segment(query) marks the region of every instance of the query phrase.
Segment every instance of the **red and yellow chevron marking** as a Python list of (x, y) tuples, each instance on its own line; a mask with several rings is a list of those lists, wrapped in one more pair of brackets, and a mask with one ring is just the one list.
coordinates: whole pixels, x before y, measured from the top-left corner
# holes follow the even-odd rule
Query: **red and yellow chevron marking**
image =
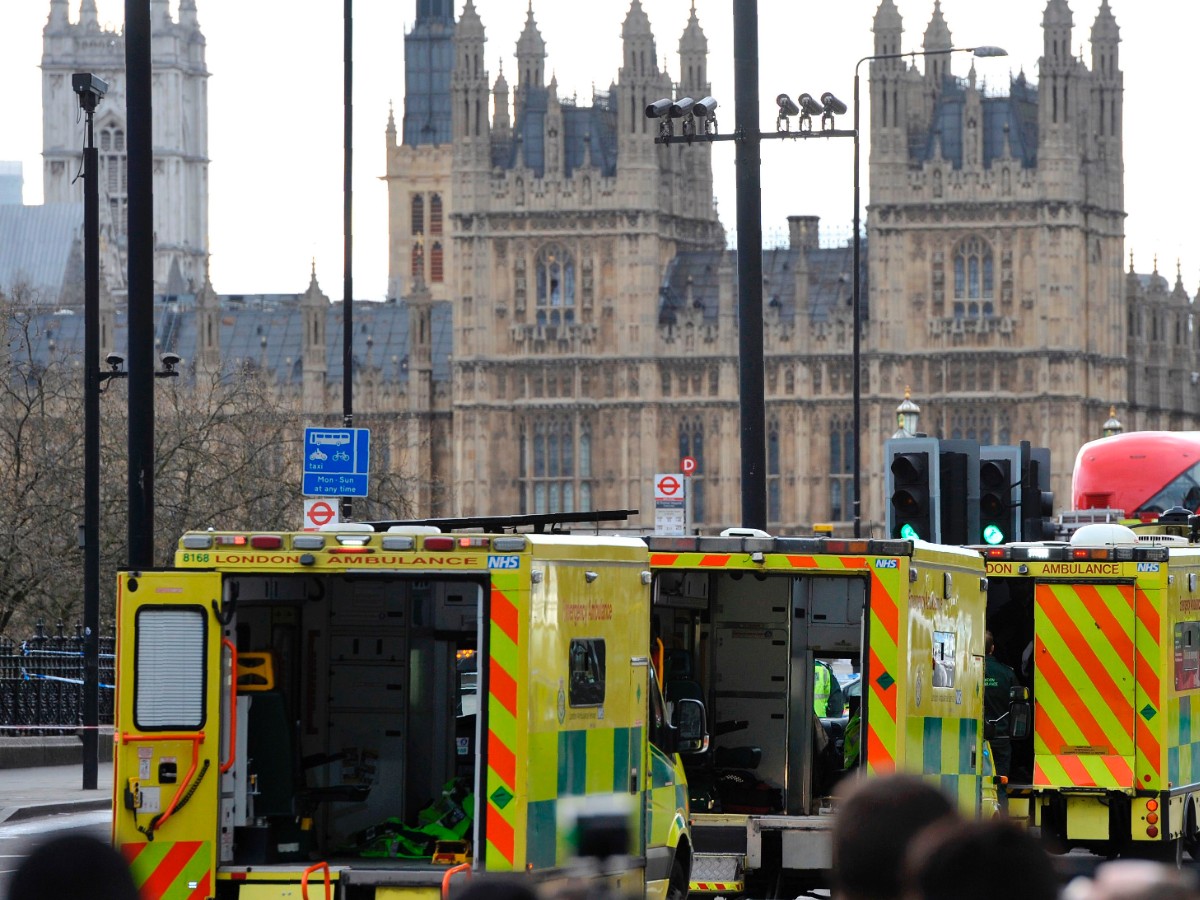
[[(898, 690), (895, 680), (904, 675), (899, 668), (899, 608), (897, 600), (873, 569), (871, 569), (870, 605), (869, 692), (869, 706), (867, 714), (866, 757), (868, 772), (874, 774), (896, 771), (898, 705)], [(889, 680), (880, 681), (883, 675), (891, 676)]]
[(1161, 617), (1153, 602), (1142, 589), (1135, 592), (1135, 671), (1137, 682), (1134, 705), (1135, 719), (1134, 735), (1137, 754), (1136, 772), (1139, 788), (1159, 790), (1166, 787), (1164, 768), (1167, 747), (1160, 743), (1159, 736), (1166, 738), (1168, 725), (1166, 705), (1162, 696), (1160, 674), (1163, 669), (1163, 661), (1160, 630)]
[[(786, 561), (786, 566), (778, 566), (785, 569), (862, 570), (869, 568), (872, 557), (861, 556), (810, 555), (800, 556), (794, 555), (780, 556), (772, 554), (767, 557), (767, 569), (773, 568), (771, 564)], [(736, 563), (736, 567), (751, 567), (747, 562), (748, 554), (651, 553), (650, 566), (667, 568), (678, 566), (689, 568), (727, 568)], [(761, 564), (753, 563), (753, 569), (762, 568)]]
[(741, 893), (744, 889), (744, 881), (733, 881), (729, 882), (690, 882), (689, 887), (689, 892), (706, 893)]
[(141, 896), (158, 900), (204, 900), (212, 895), (212, 858), (210, 841), (186, 841), (172, 842), (159, 840), (154, 842), (123, 844), (120, 849), (128, 863)]
[[(517, 743), (519, 655), (520, 632), (518, 611), (513, 601), (497, 583), (505, 580), (501, 573), (493, 571), (493, 584), (490, 596), (490, 661), (488, 673), (487, 795), (486, 841), (489, 846), (488, 867), (494, 869), (513, 868), (515, 859), (518, 804), (510, 801), (517, 793)], [(500, 797), (509, 797), (509, 802), (495, 802)]]
[[(1126, 788), (1133, 786), (1135, 708), (1134, 593), (1133, 585), (1106, 584), (1037, 583), (1035, 593), (1035, 785)], [(1136, 750), (1140, 763), (1157, 765), (1158, 751), (1146, 744)], [(1152, 754), (1149, 759), (1140, 759), (1146, 750)]]

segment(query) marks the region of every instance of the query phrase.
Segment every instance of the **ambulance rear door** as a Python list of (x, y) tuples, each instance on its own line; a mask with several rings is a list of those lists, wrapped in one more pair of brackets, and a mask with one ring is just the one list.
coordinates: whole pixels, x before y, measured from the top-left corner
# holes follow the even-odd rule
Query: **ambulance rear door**
[(1132, 583), (1057, 581), (1039, 581), (1035, 586), (1034, 655), (1034, 784), (1039, 787), (1124, 789), (1134, 787), (1135, 742), (1134, 587)]
[(120, 573), (118, 579), (118, 629), (113, 841), (129, 862), (142, 896), (173, 900), (215, 896), (216, 828), (221, 766), (233, 763), (223, 745), (221, 722), (222, 675), (228, 673), (231, 648), (223, 649), (218, 613), (221, 596), (221, 575), (213, 572), (171, 572)]

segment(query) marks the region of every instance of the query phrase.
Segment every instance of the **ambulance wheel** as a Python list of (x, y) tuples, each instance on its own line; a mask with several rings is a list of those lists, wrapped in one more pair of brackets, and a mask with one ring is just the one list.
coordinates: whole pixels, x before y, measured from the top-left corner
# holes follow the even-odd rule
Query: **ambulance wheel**
[(1200, 861), (1200, 830), (1197, 826), (1196, 808), (1194, 802), (1188, 801), (1187, 811), (1185, 819), (1185, 829), (1182, 844), (1193, 861)]
[(689, 892), (689, 879), (684, 867), (680, 860), (676, 859), (673, 862), (666, 895), (666, 900), (686, 900)]

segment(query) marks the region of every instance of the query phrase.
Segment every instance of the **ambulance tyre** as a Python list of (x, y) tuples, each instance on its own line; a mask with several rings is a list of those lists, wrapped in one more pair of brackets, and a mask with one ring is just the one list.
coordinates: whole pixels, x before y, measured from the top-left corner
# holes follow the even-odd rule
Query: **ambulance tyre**
[(666, 900), (686, 900), (690, 886), (687, 873), (682, 862), (677, 857), (673, 862), (666, 895)]
[(1189, 855), (1194, 860), (1200, 861), (1200, 830), (1197, 826), (1197, 817), (1195, 801), (1189, 800), (1185, 820), (1185, 829), (1183, 839), (1183, 844)]

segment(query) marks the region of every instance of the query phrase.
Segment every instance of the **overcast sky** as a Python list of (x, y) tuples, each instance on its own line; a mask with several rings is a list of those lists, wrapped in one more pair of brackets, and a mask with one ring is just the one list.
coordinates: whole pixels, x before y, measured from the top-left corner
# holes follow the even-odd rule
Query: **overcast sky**
[[(305, 289), (313, 257), (324, 292), (338, 300), (342, 294), (343, 74), (342, 4), (329, 0), (197, 0), (209, 68), (210, 242), (213, 284), (222, 293), (295, 292)], [(1200, 4), (1189, 0), (1109, 0), (1121, 31), (1120, 64), (1125, 74), (1125, 267), (1132, 249), (1137, 271), (1149, 272), (1157, 254), (1159, 271), (1173, 283), (1178, 259), (1189, 296), (1200, 288), (1200, 247), (1196, 234), (1198, 185), (1194, 46), (1200, 30)], [(414, 21), (416, 0), (356, 0), (354, 66), (354, 281), (356, 298), (383, 299), (387, 285), (384, 133), (390, 100), (400, 121), (404, 91), (403, 36)], [(879, 0), (759, 0), (761, 128), (774, 129), (775, 94), (831, 91), (850, 102), (855, 61), (872, 52), (871, 22)], [(766, 244), (785, 236), (787, 215), (816, 215), (848, 237), (852, 208), (852, 141), (836, 140), (799, 142), (769, 141), (762, 143), (763, 229)], [(24, 202), (41, 203), (41, 36), (50, 0), (0, 0), (0, 78), (8, 111), (0, 125), (0, 159), (24, 162)], [(534, 16), (548, 49), (547, 72), (557, 74), (560, 93), (589, 103), (593, 86), (606, 90), (620, 66), (620, 31), (630, 0), (533, 0)], [(943, 0), (941, 5), (956, 46), (999, 45), (1010, 51), (1007, 58), (975, 61), (978, 78), (1001, 88), (1021, 68), (1036, 81), (1045, 0)], [(709, 74), (722, 132), (733, 128), (732, 16), (730, 0), (694, 0), (709, 45)], [(527, 0), (474, 0), (486, 29), (488, 74), (494, 80), (502, 57), (510, 83), (515, 84), (514, 48), (526, 18)], [(678, 80), (678, 39), (688, 18), (689, 0), (642, 0), (656, 36), (660, 62)], [(723, 223), (733, 236), (736, 207), (733, 143), (714, 144), (715, 187)], [(934, 0), (896, 0), (905, 25), (904, 49), (919, 49)], [(1073, 45), (1090, 61), (1089, 35), (1101, 0), (1070, 0), (1074, 16)], [(120, 28), (123, 0), (97, 0), (101, 22)], [(953, 56), (953, 72), (965, 76), (972, 62), (968, 54)], [(863, 139), (864, 197), (868, 147)]]

